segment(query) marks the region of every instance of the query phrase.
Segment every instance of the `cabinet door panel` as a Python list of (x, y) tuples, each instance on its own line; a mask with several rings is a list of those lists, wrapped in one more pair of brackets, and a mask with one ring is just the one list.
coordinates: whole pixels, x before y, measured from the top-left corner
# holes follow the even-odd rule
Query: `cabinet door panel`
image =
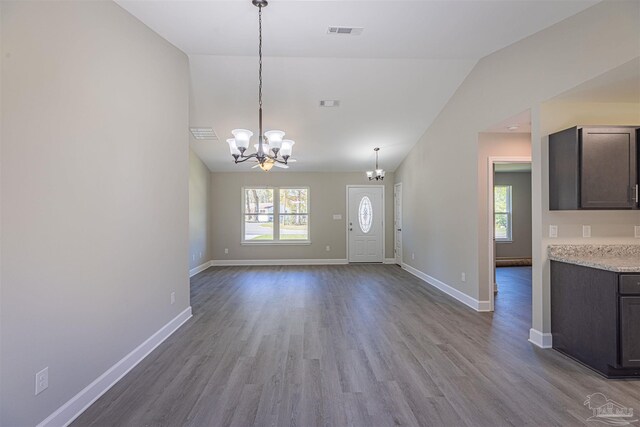
[(632, 208), (635, 204), (632, 198), (632, 187), (635, 187), (635, 135), (632, 130), (622, 129), (586, 129), (582, 129), (581, 150), (581, 208)]
[(620, 297), (620, 335), (621, 357), (621, 365), (624, 367), (640, 367), (640, 297)]

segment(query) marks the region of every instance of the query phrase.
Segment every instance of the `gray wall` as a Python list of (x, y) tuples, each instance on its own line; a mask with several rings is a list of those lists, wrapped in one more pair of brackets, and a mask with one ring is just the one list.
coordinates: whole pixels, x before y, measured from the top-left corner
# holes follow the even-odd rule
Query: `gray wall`
[[(189, 306), (188, 254), (188, 58), (113, 2), (5, 2), (0, 3), (2, 15), (2, 57), (1, 238), (1, 426), (31, 426), (40, 422)], [(49, 369), (49, 389), (34, 396), (35, 374), (47, 365)], [(176, 304), (170, 305), (170, 292), (176, 291)]]
[[(346, 185), (380, 185), (380, 182), (369, 182), (364, 172), (350, 173), (308, 173), (288, 171), (284, 172), (252, 172), (212, 173), (212, 200), (213, 204), (212, 225), (213, 260), (303, 259), (346, 259)], [(263, 246), (241, 245), (241, 187), (250, 185), (275, 186), (310, 186), (310, 223), (311, 245), (275, 245)], [(388, 172), (383, 183), (385, 187), (385, 257), (393, 258), (393, 188), (394, 174)], [(342, 220), (333, 220), (333, 214), (342, 214)], [(329, 253), (325, 249), (328, 244), (332, 248)], [(229, 254), (224, 253), (225, 248), (229, 248)], [(239, 164), (239, 169), (248, 166)]]
[(531, 179), (531, 172), (496, 172), (494, 178), (494, 185), (512, 185), (512, 242), (496, 242), (496, 258), (530, 258), (532, 255), (532, 226)]
[(202, 162), (192, 150), (189, 150), (189, 268), (191, 269), (211, 260), (211, 234), (210, 230), (212, 218), (211, 213), (213, 207), (211, 201), (211, 181), (210, 172), (206, 165)]
[[(396, 171), (396, 182), (403, 182), (404, 199), (403, 246), (404, 262), (480, 301), (488, 301), (491, 291), (488, 274), (480, 274), (480, 268), (488, 269), (488, 262), (480, 264), (479, 242), (482, 232), (477, 223), (482, 201), (478, 190), (478, 135), (493, 125), (531, 108), (532, 126), (533, 263), (533, 328), (541, 332), (550, 332), (548, 276), (543, 278), (543, 270), (548, 264), (544, 255), (543, 234), (543, 220), (546, 189), (543, 185), (544, 167), (546, 161), (541, 129), (541, 104), (556, 95), (638, 57), (640, 50), (638, 31), (640, 24), (640, 3), (636, 1), (600, 2), (589, 9), (481, 59), (407, 157)], [(609, 225), (621, 220), (629, 225), (631, 213), (605, 214)], [(486, 277), (486, 286), (480, 286), (481, 277)], [(466, 272), (466, 283), (461, 280), (461, 272)], [(408, 257), (413, 251), (416, 255), (415, 261)], [(633, 227), (625, 227), (632, 237)], [(609, 233), (604, 225), (601, 233)]]

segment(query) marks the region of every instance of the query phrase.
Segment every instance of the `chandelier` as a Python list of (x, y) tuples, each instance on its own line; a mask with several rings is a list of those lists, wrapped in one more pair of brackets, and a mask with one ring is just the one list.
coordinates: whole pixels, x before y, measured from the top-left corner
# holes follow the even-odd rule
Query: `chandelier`
[(374, 149), (376, 157), (375, 167), (375, 171), (367, 171), (366, 174), (369, 180), (383, 180), (385, 175), (385, 171), (383, 169), (379, 168), (378, 161), (378, 153), (380, 149), (377, 147)]
[(259, 82), (258, 93), (259, 109), (258, 113), (259, 119), (259, 126), (258, 143), (254, 145), (255, 153), (247, 154), (247, 152), (253, 132), (246, 129), (235, 129), (231, 131), (234, 137), (227, 140), (231, 154), (236, 164), (252, 159), (258, 163), (254, 167), (259, 167), (265, 171), (271, 170), (274, 166), (287, 169), (287, 163), (296, 161), (290, 158), (292, 153), (292, 148), (295, 143), (294, 141), (284, 139), (285, 132), (278, 130), (270, 130), (263, 133), (262, 112), (262, 8), (268, 5), (267, 0), (252, 0), (253, 5), (258, 6), (259, 40), (259, 45), (258, 49), (259, 59)]

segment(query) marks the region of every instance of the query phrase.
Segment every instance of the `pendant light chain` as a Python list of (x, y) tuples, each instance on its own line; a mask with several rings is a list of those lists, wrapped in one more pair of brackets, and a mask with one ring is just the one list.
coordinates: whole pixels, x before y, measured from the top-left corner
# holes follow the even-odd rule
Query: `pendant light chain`
[(296, 160), (291, 158), (293, 145), (295, 141), (287, 139), (283, 139), (285, 132), (273, 129), (263, 132), (263, 78), (262, 74), (263, 68), (263, 59), (262, 46), (263, 42), (262, 27), (262, 9), (268, 5), (268, 0), (251, 0), (252, 4), (258, 8), (258, 25), (259, 35), (258, 54), (259, 58), (258, 81), (259, 125), (258, 143), (253, 146), (257, 148), (257, 152), (249, 153), (251, 137), (254, 135), (252, 131), (238, 128), (231, 131), (233, 138), (226, 139), (229, 146), (230, 152), (236, 164), (245, 162), (252, 159), (258, 163), (254, 167), (259, 167), (266, 171), (270, 170), (272, 166), (286, 169), (289, 162), (293, 162)]
[(259, 151), (263, 151), (262, 144), (263, 135), (262, 116), (262, 6), (259, 6), (259, 53), (259, 103), (259, 137), (258, 135), (259, 143)]

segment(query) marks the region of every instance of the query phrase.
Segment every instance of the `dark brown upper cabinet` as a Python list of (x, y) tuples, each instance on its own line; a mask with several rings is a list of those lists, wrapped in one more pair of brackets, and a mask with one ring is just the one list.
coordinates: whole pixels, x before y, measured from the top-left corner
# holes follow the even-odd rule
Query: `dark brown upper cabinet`
[(638, 142), (640, 131), (637, 126), (602, 127), (588, 126), (577, 126), (549, 135), (549, 210), (606, 209), (638, 209)]

